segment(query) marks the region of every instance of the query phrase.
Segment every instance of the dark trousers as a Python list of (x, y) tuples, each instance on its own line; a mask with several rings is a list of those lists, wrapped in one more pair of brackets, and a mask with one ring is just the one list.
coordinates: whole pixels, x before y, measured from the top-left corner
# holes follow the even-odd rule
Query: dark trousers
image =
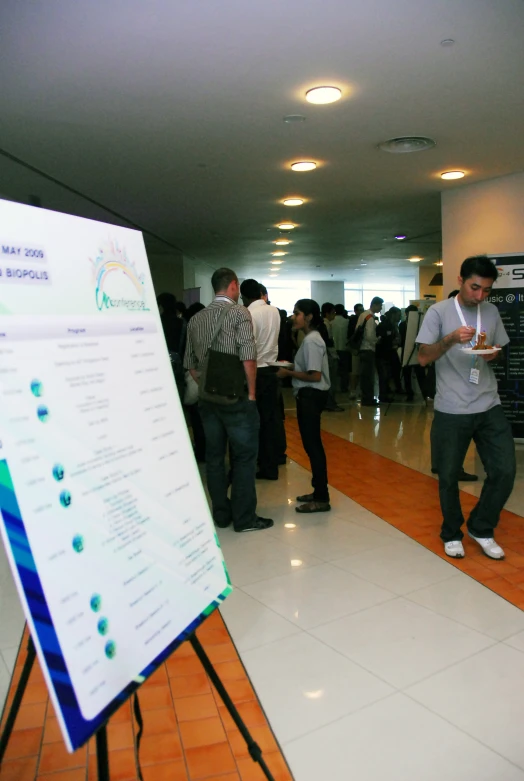
[(329, 502), (327, 467), (326, 457), (321, 438), (321, 415), (326, 405), (328, 397), (328, 392), (310, 388), (300, 388), (296, 397), (297, 411), (297, 418), (303, 446), (309, 458), (312, 472), (312, 484), (314, 491), (314, 501), (321, 502)]
[(470, 414), (449, 414), (435, 411), (431, 433), (432, 451), (436, 460), (433, 466), (439, 473), (439, 492), (443, 521), (440, 538), (445, 542), (463, 539), (461, 527), (464, 521), (459, 498), (458, 478), (463, 466), (464, 458), (472, 439), (476, 446), (487, 476), (479, 499), (469, 516), (467, 527), (474, 537), (492, 538), (499, 519), (500, 513), (512, 491), (516, 470), (515, 448), (510, 425), (501, 406), (497, 405), (486, 412)]
[(349, 389), (349, 376), (351, 363), (350, 358), (350, 354), (348, 350), (344, 351), (337, 351), (339, 358), (339, 368), (340, 388), (341, 392), (347, 392)]
[[(235, 404), (224, 406), (208, 402), (200, 402), (199, 406), (206, 439), (206, 468), (208, 489), (211, 497), (213, 518), (217, 524), (224, 526), (232, 521), (236, 530), (251, 525), (256, 514), (257, 499), (255, 485), (256, 464), (258, 449), (259, 417), (256, 402), (242, 399)], [(232, 474), (231, 499), (228, 498), (228, 479), (226, 474), (225, 459), (228, 440), (230, 444), (230, 455)]]
[(195, 457), (198, 462), (205, 462), (206, 443), (205, 434), (200, 414), (198, 403), (186, 407), (189, 414), (191, 426), (193, 432), (193, 436), (195, 453)]
[(390, 385), (390, 381), (392, 377), (392, 370), (390, 358), (389, 354), (377, 354), (376, 359), (376, 364), (379, 382), (379, 396), (380, 400), (386, 400), (391, 394)]
[(256, 390), (257, 407), (260, 419), (259, 442), (258, 458), (260, 471), (265, 475), (272, 478), (278, 478), (278, 462), (279, 458), (277, 444), (277, 434), (280, 412), (278, 408), (278, 398), (279, 390), (278, 379), (274, 370), (268, 367), (257, 369)]
[(415, 371), (415, 375), (423, 398), (427, 397), (426, 388), (426, 373), (424, 368), (420, 365), (416, 365), (412, 366), (408, 366), (404, 367), (403, 372), (405, 388), (408, 399), (414, 396), (412, 381), (412, 372)]
[(285, 428), (285, 411), (284, 400), (282, 392), (281, 382), (279, 379), (278, 386), (277, 422), (276, 439), (277, 456), (279, 463), (285, 462), (287, 447), (287, 438)]
[(362, 350), (359, 352), (360, 364), (360, 374), (361, 396), (362, 401), (372, 403), (374, 399), (375, 369), (375, 353), (371, 350)]

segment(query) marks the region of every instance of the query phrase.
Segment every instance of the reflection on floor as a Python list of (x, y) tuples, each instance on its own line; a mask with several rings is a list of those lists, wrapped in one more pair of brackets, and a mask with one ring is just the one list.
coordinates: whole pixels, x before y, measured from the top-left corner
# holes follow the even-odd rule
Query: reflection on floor
[[(473, 546), (467, 546), (467, 557), (459, 567), (441, 557), (438, 539), (439, 518), (436, 480), (430, 477), (429, 440), (431, 410), (420, 404), (361, 409), (353, 402), (345, 413), (328, 413), (323, 416), (329, 460), (332, 488), (332, 513), (301, 517), (294, 512), (296, 494), (307, 492), (311, 475), (299, 462), (304, 463), (291, 411), (287, 422), (293, 461), (282, 467), (279, 482), (258, 483), (260, 513), (276, 521), (271, 531), (239, 536), (228, 528), (219, 534), (235, 588), (221, 611), (296, 781), (376, 781), (379, 777), (410, 781), (466, 781), (524, 781), (524, 743), (521, 738), (521, 724), (524, 719), (524, 613), (473, 578), (488, 574), (487, 584), (516, 602), (524, 557), (521, 517), (524, 505), (523, 451), (518, 452), (519, 478), (498, 536), (509, 552), (505, 562), (483, 561)], [(468, 455), (466, 469), (482, 474), (473, 450)], [(0, 590), (8, 582), (0, 560)], [(16, 648), (16, 635), (10, 634), (5, 649)], [(214, 776), (225, 781), (239, 777), (223, 772)], [(480, 485), (467, 485), (466, 493), (477, 494)], [(262, 778), (250, 765), (248, 779)], [(15, 604), (12, 593), (1, 605)], [(13, 629), (16, 625), (16, 608), (11, 608)]]

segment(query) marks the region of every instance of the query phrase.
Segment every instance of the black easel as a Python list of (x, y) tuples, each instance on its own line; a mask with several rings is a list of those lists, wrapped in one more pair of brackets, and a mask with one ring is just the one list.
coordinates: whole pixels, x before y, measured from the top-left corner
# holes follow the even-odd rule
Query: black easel
[[(31, 635), (29, 635), (27, 650), (27, 654), (22, 671), (6, 721), (4, 730), (0, 736), (0, 767), (3, 760), (14, 726), (36, 656), (36, 651)], [(108, 748), (106, 724), (96, 732), (97, 765), (98, 773), (98, 781), (110, 781)]]
[[(275, 781), (263, 758), (261, 749), (252, 737), (212, 664), (202, 645), (194, 633), (188, 639), (208, 676), (214, 685), (230, 715), (246, 743), (251, 758), (260, 765), (262, 771), (268, 781)], [(0, 765), (1, 765), (16, 719), (36, 656), (35, 647), (31, 636), (28, 638), (27, 655), (22, 672), (0, 741)], [(96, 742), (98, 781), (110, 781), (108, 746), (106, 724), (96, 732)]]

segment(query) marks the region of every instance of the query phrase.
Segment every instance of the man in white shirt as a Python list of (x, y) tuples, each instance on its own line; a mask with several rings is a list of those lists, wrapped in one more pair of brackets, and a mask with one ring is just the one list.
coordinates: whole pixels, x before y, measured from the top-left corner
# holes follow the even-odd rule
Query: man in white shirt
[(377, 340), (375, 316), (379, 314), (382, 308), (384, 302), (382, 298), (378, 297), (374, 297), (371, 302), (370, 307), (361, 314), (357, 323), (357, 329), (365, 323), (363, 338), (359, 350), (360, 366), (361, 378), (360, 376), (362, 398), (361, 399), (361, 406), (377, 406), (374, 394), (375, 376), (375, 352)]
[(275, 369), (268, 365), (276, 362), (278, 354), (278, 341), (280, 329), (280, 316), (277, 308), (268, 304), (262, 297), (259, 283), (253, 279), (247, 279), (242, 282), (240, 289), (242, 300), (251, 315), (257, 351), (257, 364), (256, 397), (260, 420), (259, 447), (259, 466), (258, 479), (278, 480), (278, 468), (277, 429), (279, 424), (278, 413), (278, 380)]

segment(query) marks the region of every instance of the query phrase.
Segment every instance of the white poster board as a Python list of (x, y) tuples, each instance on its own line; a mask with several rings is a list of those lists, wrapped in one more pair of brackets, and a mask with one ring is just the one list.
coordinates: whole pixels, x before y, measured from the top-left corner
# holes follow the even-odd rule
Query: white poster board
[(141, 232), (0, 200), (0, 529), (67, 748), (73, 750), (84, 743), (132, 692), (231, 590), (230, 584), (191, 447), (165, 343)]

